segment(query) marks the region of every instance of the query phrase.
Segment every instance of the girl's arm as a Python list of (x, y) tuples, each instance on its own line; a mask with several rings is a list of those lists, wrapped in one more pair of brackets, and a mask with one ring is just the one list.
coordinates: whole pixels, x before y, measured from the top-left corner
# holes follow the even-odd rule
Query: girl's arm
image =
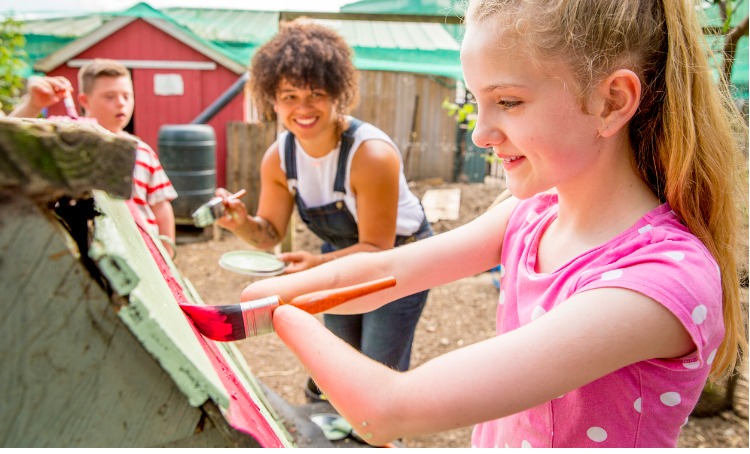
[(302, 272), (263, 280), (252, 283), (242, 293), (241, 300), (246, 301), (270, 295), (279, 295), (285, 302), (302, 293), (352, 285), (388, 276), (394, 276), (397, 282), (396, 286), (351, 301), (328, 312), (333, 313), (359, 313), (371, 311), (386, 303), (417, 292), (488, 270), (499, 263), (502, 241), (510, 212), (515, 207), (516, 199), (510, 199), (488, 211), (470, 223), (445, 233), (399, 247), (379, 252), (352, 254)]
[(629, 290), (608, 288), (589, 291), (575, 296), (536, 320), (514, 331), (448, 353), (406, 372), (397, 372), (366, 357), (339, 339), (320, 324), (316, 318), (291, 306), (280, 306), (274, 313), (274, 326), (279, 336), (299, 358), (335, 407), (370, 444), (381, 445), (396, 438), (453, 429), (506, 416), (551, 400), (620, 368), (641, 360), (683, 356), (695, 348), (688, 334), (676, 317), (655, 301)]

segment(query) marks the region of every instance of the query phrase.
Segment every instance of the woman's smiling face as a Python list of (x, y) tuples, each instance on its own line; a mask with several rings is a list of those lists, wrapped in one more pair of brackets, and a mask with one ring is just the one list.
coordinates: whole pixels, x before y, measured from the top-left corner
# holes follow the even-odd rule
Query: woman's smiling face
[(273, 109), (286, 128), (301, 140), (312, 138), (336, 126), (336, 106), (327, 92), (321, 89), (313, 89), (297, 87), (282, 79), (277, 90)]
[(520, 38), (497, 30), (494, 16), (470, 23), (462, 44), (461, 57), (464, 77), (478, 104), (478, 118), (472, 137), (477, 146), (491, 148), (502, 161), (508, 188), (516, 197), (526, 198), (574, 180), (582, 175), (596, 157), (599, 120), (597, 116), (585, 113), (582, 101), (575, 88), (570, 71), (566, 64), (550, 62), (536, 63), (518, 45)]

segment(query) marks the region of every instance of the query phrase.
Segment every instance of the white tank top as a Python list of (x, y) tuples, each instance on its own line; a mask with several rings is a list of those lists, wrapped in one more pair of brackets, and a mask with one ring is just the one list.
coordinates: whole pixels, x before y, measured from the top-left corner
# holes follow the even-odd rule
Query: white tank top
[[(367, 140), (382, 140), (392, 146), (398, 154), (401, 161), (399, 180), (399, 192), (396, 231), (397, 235), (408, 236), (416, 232), (424, 219), (424, 213), (418, 198), (410, 190), (403, 171), (403, 161), (400, 151), (393, 141), (383, 131), (368, 123), (363, 123), (355, 132), (352, 147), (347, 160), (345, 183), (346, 194), (335, 193), (333, 189), (340, 149), (340, 141), (334, 150), (322, 157), (318, 158), (310, 156), (303, 148), (296, 138), (297, 184), (298, 193), (308, 207), (317, 207), (343, 199), (348, 209), (358, 223), (356, 200), (350, 184), (350, 171), (353, 158), (360, 145)], [(284, 148), (287, 139), (288, 131), (283, 131), (277, 136), (277, 141), (282, 170), (286, 175), (286, 168)]]

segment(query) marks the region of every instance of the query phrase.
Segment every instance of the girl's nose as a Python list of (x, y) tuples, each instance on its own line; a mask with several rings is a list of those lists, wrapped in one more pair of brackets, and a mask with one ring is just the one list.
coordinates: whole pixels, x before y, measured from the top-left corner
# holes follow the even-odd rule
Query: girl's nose
[(505, 140), (505, 136), (502, 132), (499, 126), (487, 118), (479, 114), (472, 134), (472, 140), (477, 147), (484, 148), (490, 148), (500, 144)]

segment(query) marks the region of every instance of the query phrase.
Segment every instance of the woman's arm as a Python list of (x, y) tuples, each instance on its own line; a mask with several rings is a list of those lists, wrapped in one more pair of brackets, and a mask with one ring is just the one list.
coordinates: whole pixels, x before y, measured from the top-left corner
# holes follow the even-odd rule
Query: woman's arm
[[(246, 242), (260, 249), (270, 249), (282, 240), (287, 228), (294, 206), (294, 201), (288, 190), (286, 183), (286, 177), (281, 168), (278, 150), (278, 144), (274, 142), (265, 153), (261, 162), (261, 188), (259, 196), (258, 208), (255, 217), (248, 214), (246, 206), (239, 198), (225, 201), (226, 214), (217, 222), (222, 227), (231, 231)], [(228, 190), (217, 191), (217, 195), (229, 196)]]

